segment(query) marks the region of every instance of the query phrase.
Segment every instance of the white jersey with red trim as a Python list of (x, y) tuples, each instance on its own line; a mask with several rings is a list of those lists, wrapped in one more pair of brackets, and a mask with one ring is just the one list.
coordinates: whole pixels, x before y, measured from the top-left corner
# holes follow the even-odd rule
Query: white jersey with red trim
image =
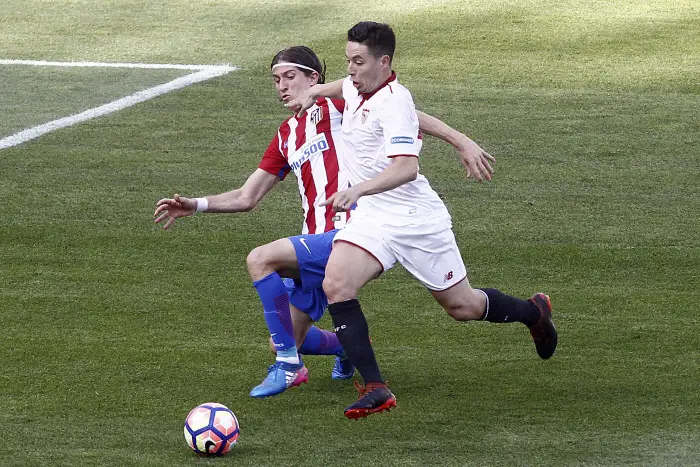
[(318, 206), (337, 191), (348, 188), (348, 180), (343, 158), (339, 156), (337, 145), (340, 139), (342, 113), (344, 101), (336, 99), (321, 98), (301, 117), (293, 116), (280, 125), (278, 132), (266, 150), (258, 167), (283, 179), (291, 170), (296, 175), (304, 213), (304, 221), (302, 234), (316, 234), (343, 227), (347, 221), (348, 213), (335, 213), (330, 206)]
[[(390, 165), (394, 156), (419, 156), (422, 145), (422, 137), (419, 131), (418, 119), (410, 92), (397, 81), (395, 72), (391, 77), (372, 93), (358, 93), (349, 76), (344, 80), (342, 88), (345, 107), (342, 123), (342, 137), (344, 157), (351, 186), (376, 177)], [(399, 226), (437, 221), (451, 227), (450, 215), (444, 204), (424, 176), (419, 174), (416, 179), (386, 192), (360, 197), (352, 217), (368, 216), (376, 223)]]

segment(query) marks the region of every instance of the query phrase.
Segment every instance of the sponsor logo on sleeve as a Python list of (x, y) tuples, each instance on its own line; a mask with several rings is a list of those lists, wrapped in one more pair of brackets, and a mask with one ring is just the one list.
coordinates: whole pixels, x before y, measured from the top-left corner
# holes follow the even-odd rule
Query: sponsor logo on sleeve
[(403, 136), (400, 136), (396, 137), (392, 137), (390, 141), (391, 144), (414, 144), (414, 139), (411, 137)]

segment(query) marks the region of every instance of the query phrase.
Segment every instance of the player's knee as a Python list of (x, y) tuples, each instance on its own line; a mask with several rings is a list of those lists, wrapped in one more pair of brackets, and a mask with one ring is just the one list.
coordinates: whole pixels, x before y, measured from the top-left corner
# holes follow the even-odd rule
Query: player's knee
[(269, 269), (269, 259), (264, 245), (251, 250), (246, 259), (247, 266), (249, 273), (254, 280), (258, 280), (265, 276), (265, 270)]
[(349, 284), (341, 278), (326, 274), (326, 275), (323, 281), (323, 289), (330, 303), (348, 300), (355, 298), (357, 291), (353, 291)]

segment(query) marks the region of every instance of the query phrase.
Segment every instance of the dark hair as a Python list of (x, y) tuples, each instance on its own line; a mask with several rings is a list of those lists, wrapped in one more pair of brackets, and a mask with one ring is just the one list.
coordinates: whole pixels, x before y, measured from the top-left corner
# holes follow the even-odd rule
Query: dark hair
[(356, 42), (367, 46), (371, 54), (376, 57), (380, 57), (387, 54), (392, 61), (395, 50), (396, 40), (393, 30), (388, 24), (365, 21), (356, 24), (348, 31), (347, 38), (348, 42)]
[[(282, 50), (276, 54), (271, 63), (271, 69), (276, 63), (286, 62), (299, 64), (313, 69), (318, 72), (319, 76), (318, 84), (325, 84), (325, 74), (326, 68), (325, 61), (322, 63), (313, 50), (305, 46), (294, 46)], [(308, 77), (312, 72), (303, 68), (297, 68)]]

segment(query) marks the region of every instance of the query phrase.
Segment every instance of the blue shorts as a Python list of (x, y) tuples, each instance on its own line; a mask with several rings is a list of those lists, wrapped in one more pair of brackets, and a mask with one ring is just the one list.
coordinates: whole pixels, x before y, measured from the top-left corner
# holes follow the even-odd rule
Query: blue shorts
[(283, 279), (287, 289), (291, 304), (301, 311), (309, 315), (313, 321), (318, 321), (323, 315), (329, 302), (322, 288), (326, 267), (332, 248), (334, 238), (338, 229), (321, 234), (311, 234), (288, 237), (295, 249), (301, 279)]

